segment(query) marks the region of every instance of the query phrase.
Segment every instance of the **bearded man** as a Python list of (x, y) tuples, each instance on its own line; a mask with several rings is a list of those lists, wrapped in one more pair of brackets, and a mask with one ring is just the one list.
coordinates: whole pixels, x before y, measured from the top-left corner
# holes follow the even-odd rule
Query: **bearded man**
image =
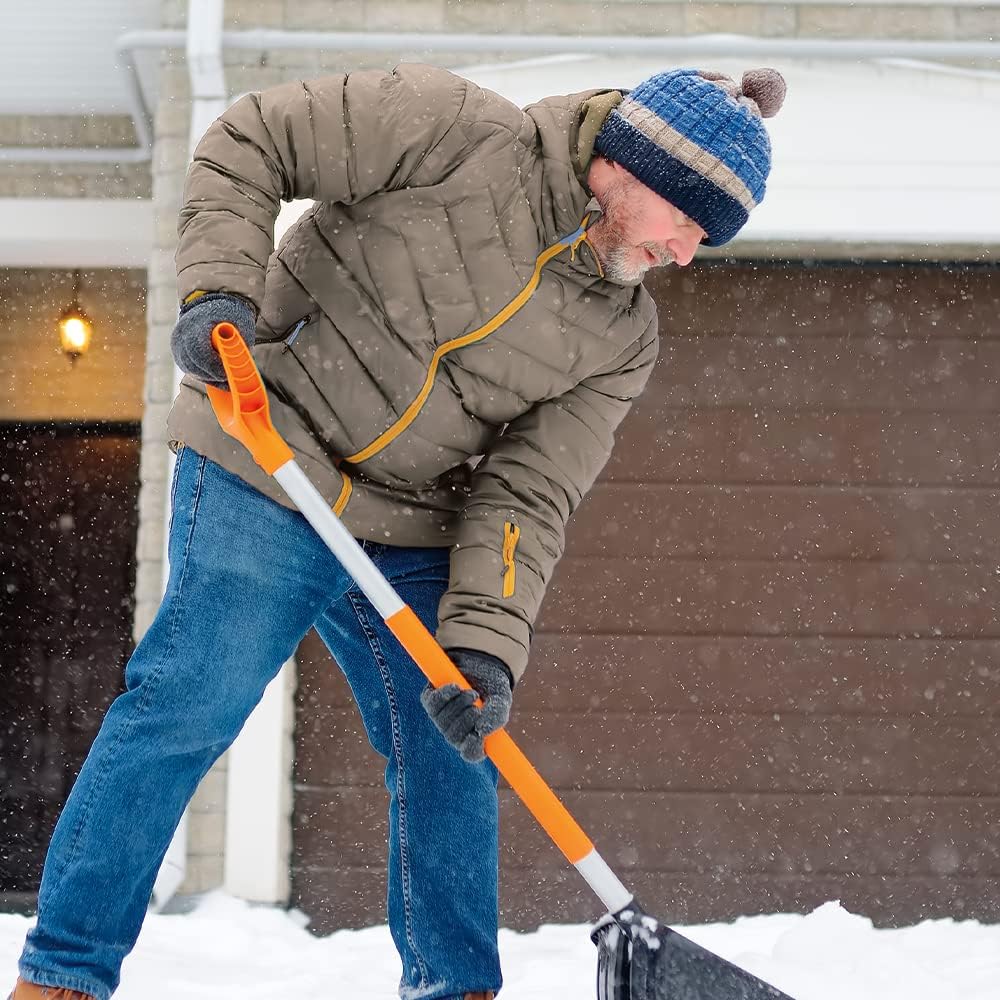
[[(724, 76), (682, 69), (654, 75), (632, 91), (600, 90), (543, 100), (523, 110), (443, 69), (405, 64), (390, 73), (371, 70), (278, 86), (238, 100), (203, 136), (187, 176), (176, 261), (181, 309), (171, 346), (185, 377), (167, 426), (177, 458), (172, 488), (168, 584), (160, 612), (127, 665), (126, 691), (112, 705), (54, 832), (13, 1000), (108, 1000), (139, 932), (159, 866), (188, 800), (309, 628), (315, 627), (348, 678), (373, 747), (384, 757), (389, 804), (388, 919), (402, 963), (403, 1000), (486, 1000), (502, 986), (497, 946), (497, 771), (484, 757), (483, 738), (507, 721), (514, 687), (527, 666), (532, 625), (563, 544), (567, 521), (609, 457), (617, 427), (646, 383), (657, 354), (657, 310), (640, 281), (652, 267), (689, 264), (699, 246), (730, 241), (764, 195), (771, 150), (761, 119), (780, 107), (785, 84), (774, 70), (748, 72), (739, 86)], [(222, 321), (233, 323), (250, 346), (269, 390), (272, 418), (308, 476), (473, 685), (431, 690), (335, 559), (278, 487), (216, 423), (204, 386), (226, 382), (209, 334)], [(316, 200), (274, 251), (273, 228), (281, 200)]]

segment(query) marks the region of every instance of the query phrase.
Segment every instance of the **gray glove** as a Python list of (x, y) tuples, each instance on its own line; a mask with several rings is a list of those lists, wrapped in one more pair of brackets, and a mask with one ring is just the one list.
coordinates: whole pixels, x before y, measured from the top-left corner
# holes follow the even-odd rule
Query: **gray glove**
[[(428, 685), (421, 695), (421, 703), (434, 723), (452, 746), (469, 762), (478, 762), (485, 758), (484, 738), (507, 723), (512, 703), (513, 676), (506, 664), (492, 655), (468, 649), (448, 649), (449, 656), (472, 686), (472, 690), (461, 689), (457, 684), (448, 684), (436, 689)], [(481, 707), (473, 705), (478, 696), (484, 701)]]
[(236, 327), (249, 348), (253, 347), (255, 340), (256, 313), (253, 305), (241, 296), (220, 292), (207, 292), (182, 305), (171, 339), (171, 347), (174, 359), (181, 370), (207, 384), (225, 388), (228, 384), (220, 356), (211, 345), (211, 331), (219, 322), (229, 322)]

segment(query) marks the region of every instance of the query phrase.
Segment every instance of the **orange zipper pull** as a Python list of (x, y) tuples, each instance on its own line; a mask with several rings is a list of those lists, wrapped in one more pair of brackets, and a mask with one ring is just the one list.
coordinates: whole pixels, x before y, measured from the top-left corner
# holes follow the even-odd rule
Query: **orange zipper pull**
[(514, 595), (516, 581), (516, 568), (514, 560), (516, 546), (520, 536), (520, 527), (512, 522), (504, 522), (504, 537), (502, 555), (505, 568), (504, 572), (502, 596), (508, 598)]

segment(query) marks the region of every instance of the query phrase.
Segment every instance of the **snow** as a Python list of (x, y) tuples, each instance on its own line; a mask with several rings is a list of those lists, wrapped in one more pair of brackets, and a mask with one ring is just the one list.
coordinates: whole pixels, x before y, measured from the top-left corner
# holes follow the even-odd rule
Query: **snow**
[[(222, 893), (211, 893), (191, 913), (181, 916), (149, 915), (135, 952), (126, 962), (117, 1000), (290, 1000), (300, 997), (338, 996), (350, 1000), (395, 1000), (400, 966), (386, 927), (341, 931), (320, 939), (308, 934), (302, 914), (254, 906)], [(869, 921), (830, 902), (808, 915), (776, 915), (740, 918), (734, 923), (675, 928), (705, 946), (770, 981), (798, 1000), (996, 1000), (1000, 980), (1000, 925), (985, 926), (972, 921), (936, 920), (897, 930), (874, 929)], [(549, 925), (530, 935), (503, 930), (499, 939), (506, 980), (501, 1000), (549, 1000), (553, 995), (582, 1000), (595, 997), (596, 953), (585, 925)], [(30, 919), (21, 916), (0, 915), (0, 968), (13, 971)]]

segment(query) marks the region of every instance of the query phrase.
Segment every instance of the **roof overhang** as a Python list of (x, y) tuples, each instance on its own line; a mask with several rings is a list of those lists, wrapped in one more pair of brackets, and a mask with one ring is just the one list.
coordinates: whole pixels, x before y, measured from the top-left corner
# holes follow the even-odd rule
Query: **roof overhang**
[[(1000, 73), (898, 59), (871, 61), (770, 61), (787, 77), (788, 95), (780, 114), (767, 122), (774, 153), (766, 200), (756, 209), (741, 234), (728, 247), (706, 252), (706, 256), (865, 257), (903, 259), (1000, 260), (1000, 130), (991, 125), (1000, 120)], [(663, 62), (639, 56), (564, 56), (462, 68), (459, 72), (522, 106), (547, 95), (604, 87), (629, 88), (664, 67)], [(723, 70), (738, 80), (748, 63), (691, 57), (688, 64)]]
[[(989, 126), (1000, 119), (1000, 73), (891, 60), (850, 62), (777, 61), (790, 86), (784, 109), (768, 123), (775, 157), (767, 197), (736, 240), (703, 256), (1000, 261), (1000, 130)], [(152, 247), (153, 207), (148, 199), (26, 199), (0, 199), (0, 267), (132, 267), (148, 265)], [(663, 66), (645, 57), (560, 56), (462, 68), (460, 72), (522, 106), (547, 95), (604, 87), (631, 87)], [(691, 58), (690, 63), (725, 70), (738, 79), (745, 66), (727, 60)], [(304, 208), (303, 202), (284, 207), (278, 222), (277, 237)]]

